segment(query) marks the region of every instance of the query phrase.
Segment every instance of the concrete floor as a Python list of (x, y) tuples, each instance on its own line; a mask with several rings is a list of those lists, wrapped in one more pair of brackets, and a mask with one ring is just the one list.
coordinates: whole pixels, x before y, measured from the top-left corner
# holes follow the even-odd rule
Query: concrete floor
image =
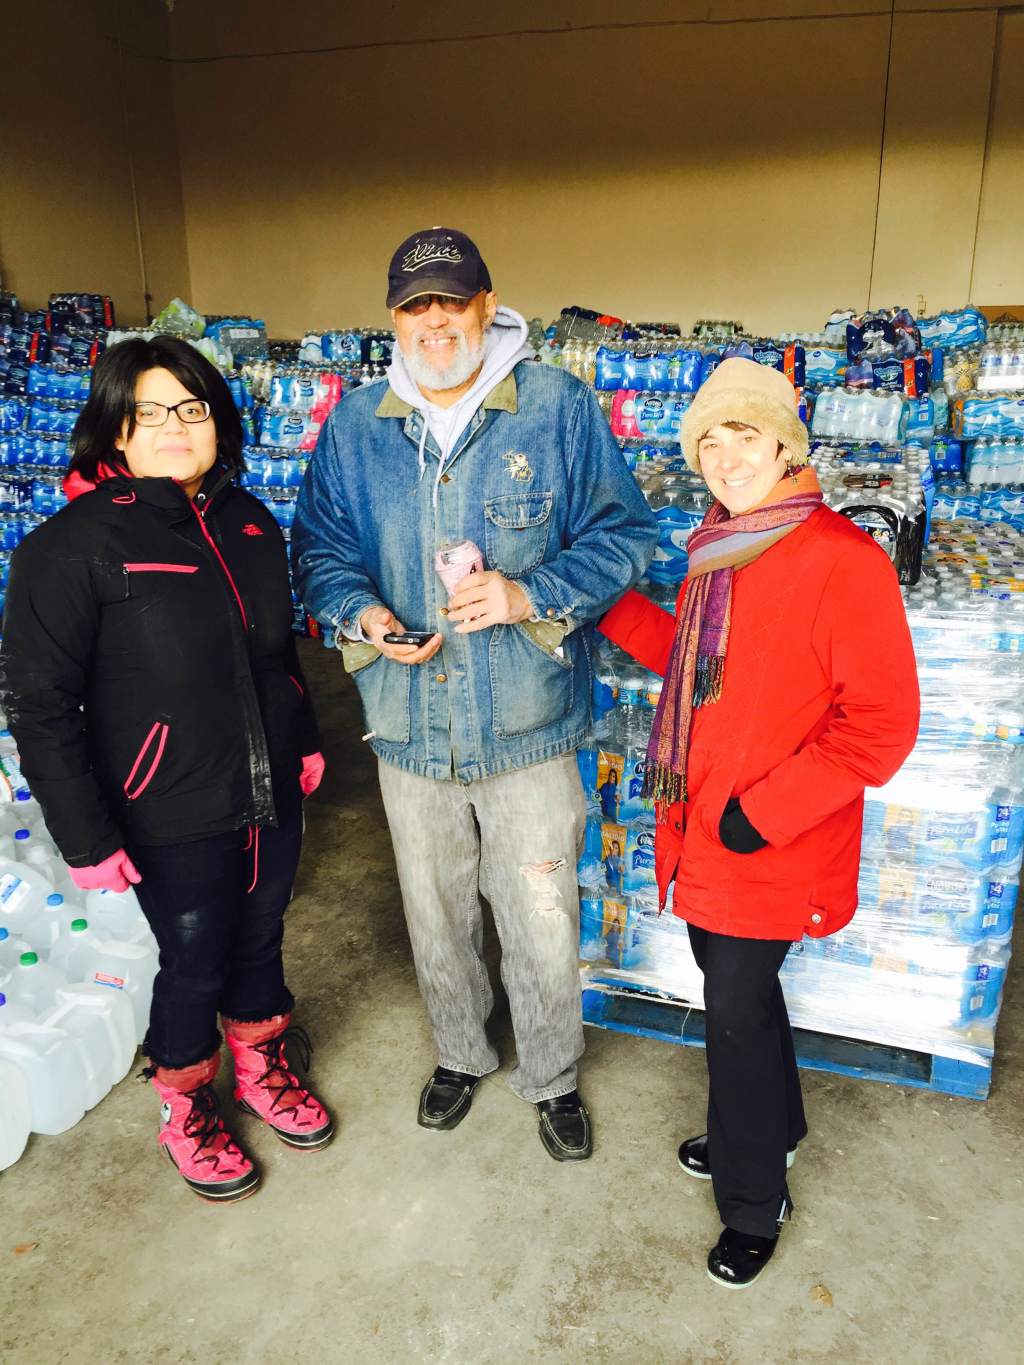
[[(499, 1073), (480, 1086), (469, 1118), (452, 1134), (430, 1134), (415, 1126), (416, 1096), (436, 1061), (417, 992), (371, 756), (360, 743), (360, 713), (337, 656), (310, 644), (303, 651), (327, 741), (328, 776), (308, 811), (307, 847), (285, 942), (291, 983), (317, 1048), (312, 1074), (338, 1118), (339, 1136), (326, 1152), (307, 1156), (287, 1150), (249, 1118), (237, 1130), (264, 1166), (264, 1185), (254, 1198), (226, 1209), (203, 1204), (176, 1178), (155, 1144), (156, 1102), (149, 1086), (129, 1077), (72, 1131), (58, 1138), (33, 1138), (21, 1162), (0, 1176), (0, 1363), (139, 1362), (459, 1362), (645, 1362), (1015, 1362), (1024, 1360), (1024, 1074), (1024, 969), (1012, 976), (1002, 1020), (994, 1094), (986, 1104), (815, 1073), (804, 1073), (811, 1129), (790, 1182), (798, 1212), (760, 1283), (741, 1294), (711, 1284), (703, 1265), (719, 1229), (708, 1186), (685, 1178), (675, 1165), (677, 1142), (703, 1127), (704, 1059), (699, 1051), (589, 1029), (582, 1087), (596, 1121), (596, 1155), (582, 1166), (558, 1166), (540, 1148), (533, 1110), (511, 1095)], [(506, 1011), (495, 1022), (507, 1068), (514, 1049)]]

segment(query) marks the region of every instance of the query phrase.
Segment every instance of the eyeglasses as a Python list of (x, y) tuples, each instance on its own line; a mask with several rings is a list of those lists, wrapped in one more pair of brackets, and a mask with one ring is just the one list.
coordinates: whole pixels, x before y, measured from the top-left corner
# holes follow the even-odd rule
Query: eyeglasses
[(156, 427), (165, 424), (172, 412), (176, 414), (182, 422), (189, 424), (201, 423), (211, 416), (211, 408), (208, 401), (190, 398), (173, 405), (166, 405), (154, 402), (135, 403), (135, 422), (141, 426)]
[(470, 298), (464, 298), (441, 294), (425, 294), (414, 298), (399, 306), (400, 311), (416, 316), (426, 313), (435, 301), (445, 313), (462, 314), (466, 309), (475, 295)]

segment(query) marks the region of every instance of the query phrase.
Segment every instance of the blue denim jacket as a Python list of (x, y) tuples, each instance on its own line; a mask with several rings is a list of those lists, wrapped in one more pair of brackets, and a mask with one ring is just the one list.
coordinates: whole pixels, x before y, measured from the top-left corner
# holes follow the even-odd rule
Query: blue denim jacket
[[(436, 510), (431, 501), (439, 447), (427, 434), (427, 473), (420, 479), (417, 457), (424, 417), (381, 382), (365, 386), (342, 398), (323, 429), (299, 498), (291, 548), (297, 588), (308, 610), (332, 631), (359, 688), (374, 752), (386, 761), (431, 779), (468, 781), (533, 764), (571, 750), (583, 740), (590, 719), (591, 626), (644, 573), (657, 541), (656, 523), (627, 467), (592, 393), (578, 380), (556, 369), (523, 361), (486, 396), (450, 455), (441, 480)], [(434, 569), (435, 551), (466, 538), (481, 547), (487, 568), (498, 570), (523, 586), (541, 622), (496, 627), (460, 636), (442, 613), (449, 598)], [(367, 607), (388, 606), (408, 630), (442, 631), (444, 646), (426, 665), (409, 666), (386, 659), (370, 645), (345, 642)]]

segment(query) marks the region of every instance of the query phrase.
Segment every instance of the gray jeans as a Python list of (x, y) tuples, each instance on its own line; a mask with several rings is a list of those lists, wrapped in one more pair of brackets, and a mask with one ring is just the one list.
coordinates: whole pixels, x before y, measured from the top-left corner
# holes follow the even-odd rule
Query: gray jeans
[(470, 783), (436, 781), (379, 762), (379, 779), (392, 839), (418, 979), (443, 1067), (479, 1076), (496, 1070), (500, 1060), (484, 1029), (494, 1000), (482, 954), (483, 927), (480, 891), (490, 901), (502, 950), (501, 972), (509, 1002), (519, 1058), (508, 1082), (518, 1096), (532, 1103), (567, 1093), (576, 1086), (576, 1062), (584, 1050), (578, 965), (579, 908), (575, 863), (584, 838), (585, 804), (575, 758), (572, 754)]

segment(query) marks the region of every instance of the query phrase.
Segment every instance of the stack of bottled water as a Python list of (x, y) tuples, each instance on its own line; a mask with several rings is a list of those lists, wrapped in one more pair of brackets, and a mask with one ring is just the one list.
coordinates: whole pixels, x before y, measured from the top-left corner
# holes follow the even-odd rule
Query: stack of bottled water
[(993, 522), (1006, 521), (1018, 527), (1024, 526), (1024, 324), (1004, 323), (991, 326), (986, 332), (980, 327), (965, 345), (947, 354), (944, 382), (950, 405), (949, 417), (952, 434), (962, 447), (964, 456), (959, 466), (941, 472), (965, 476), (941, 480), (938, 492), (943, 517)]
[(581, 954), (585, 961), (605, 960), (620, 968), (631, 965), (626, 950), (626, 931), (637, 904), (656, 897), (654, 861), (654, 804), (643, 797), (647, 747), (662, 680), (642, 669), (608, 641), (598, 641), (593, 692), (593, 727), (591, 743), (577, 753), (588, 809), (585, 845), (577, 867), (581, 891)]
[(560, 351), (569, 342), (576, 341), (600, 343), (620, 339), (628, 325), (622, 319), (607, 313), (602, 313), (574, 305), (562, 309), (560, 315), (546, 329), (546, 342)]
[(866, 443), (876, 441), (884, 445), (892, 445), (901, 440), (905, 430), (905, 396), (899, 393), (868, 389), (829, 387), (821, 390), (814, 405), (811, 432), (818, 439), (836, 438)]
[[(642, 392), (692, 394), (700, 387), (704, 354), (703, 348), (685, 345), (680, 337), (658, 339), (624, 341), (597, 346), (592, 356), (587, 357), (584, 372), (577, 374), (602, 391), (623, 389)], [(564, 367), (576, 372), (571, 363), (563, 362)]]
[(30, 531), (66, 502), (61, 485), (69, 459), (68, 440), (89, 391), (92, 365), (105, 348), (115, 318), (111, 300), (102, 295), (54, 293), (45, 309), (23, 310), (14, 294), (0, 292), (0, 611), (8, 578), (11, 553)]
[[(250, 404), (255, 440), (243, 449), (245, 467), (240, 483), (263, 503), (280, 527), (285, 540), (290, 540), (298, 495), (312, 451), (324, 422), (341, 396), (351, 371), (342, 365), (283, 364), (260, 360), (246, 363), (238, 376), (228, 376), (236, 401)], [(320, 635), (319, 626), (306, 612), (293, 591), (294, 630), (301, 635)]]
[(147, 326), (127, 328), (111, 331), (108, 338), (109, 346), (130, 338), (150, 339), (157, 335), (173, 336), (187, 341), (225, 374), (246, 361), (267, 357), (268, 350), (265, 322), (249, 316), (202, 315), (181, 298), (173, 298)]
[(980, 437), (972, 443), (969, 458), (967, 480), (972, 488), (1018, 486), (1024, 485), (1024, 438), (1018, 436), (998, 437)]
[(71, 1127), (127, 1074), (146, 1029), (157, 963), (156, 943), (133, 892), (79, 891), (48, 835), (40, 811), (21, 778), (14, 742), (7, 730), (0, 731), (0, 1094), (0, 1170), (18, 1160), (30, 1132), (55, 1135)]
[(950, 417), (954, 436), (964, 452), (961, 471), (966, 477), (942, 477), (937, 488), (937, 514), (949, 519), (962, 519), (986, 522), (1007, 522), (1019, 528), (1024, 527), (1024, 397), (1019, 390), (999, 392), (961, 389), (952, 404)]
[[(358, 370), (359, 382), (367, 382), (372, 378), (379, 377), (390, 362), (395, 341), (395, 333), (389, 330), (349, 328), (333, 330), (323, 333), (320, 340), (323, 363), (331, 365), (345, 364), (351, 367), (353, 372)], [(313, 334), (308, 334), (302, 345), (307, 346)]]
[(985, 394), (974, 392), (958, 397), (953, 404), (951, 411), (951, 422), (954, 433), (968, 441), (987, 436), (1011, 437), (1024, 435), (1024, 397), (1018, 392)]
[(270, 375), (266, 403), (257, 405), (254, 416), (259, 445), (279, 450), (310, 452), (314, 449), (323, 422), (340, 397), (342, 390), (342, 375), (337, 371), (307, 366), (276, 367)]
[(613, 434), (622, 441), (655, 441), (670, 442), (678, 446), (682, 417), (692, 401), (692, 394), (685, 394), (636, 392), (626, 389), (620, 389), (613, 392), (603, 390), (598, 399), (609, 420)]
[[(829, 939), (804, 941), (789, 955), (786, 988), (798, 1022), (968, 1060), (990, 1059), (1008, 961), (1024, 842), (1024, 655), (1024, 595), (999, 573), (1008, 566), (979, 552), (974, 565), (949, 563), (942, 526), (926, 580), (907, 592), (907, 611), (918, 661), (923, 714), (917, 746), (898, 774), (885, 788), (866, 793), (858, 912), (851, 926)], [(1024, 574), (1024, 543), (1011, 533), (1007, 558)]]
[(678, 585), (685, 579), (688, 565), (687, 541), (691, 533), (702, 521), (711, 501), (705, 482), (688, 468), (676, 449), (644, 444), (638, 450), (634, 448), (630, 453), (635, 459), (635, 477), (659, 523), (659, 542), (647, 571), (648, 582), (657, 586)]
[(984, 393), (1019, 391), (1024, 388), (1024, 327), (1010, 327), (990, 328), (985, 344), (978, 348), (954, 353), (950, 358), (957, 380), (954, 386), (954, 392), (963, 392), (965, 388)]

